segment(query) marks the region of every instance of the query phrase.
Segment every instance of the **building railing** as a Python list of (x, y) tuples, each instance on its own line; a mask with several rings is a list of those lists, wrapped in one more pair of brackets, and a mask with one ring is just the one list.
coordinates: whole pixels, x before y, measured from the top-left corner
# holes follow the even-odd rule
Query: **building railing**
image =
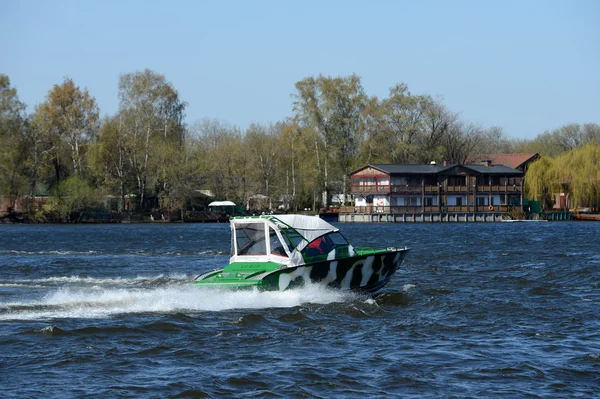
[(445, 190), (449, 193), (466, 193), (467, 191), (467, 186), (465, 185), (448, 185)]
[[(423, 188), (423, 186), (419, 184), (420, 185), (408, 185), (404, 184), (406, 185), (391, 185), (390, 188), (390, 192), (395, 193), (409, 193), (418, 192), (418, 193), (422, 192)], [(437, 190), (437, 186), (435, 186), (436, 188)]]
[(521, 190), (520, 186), (513, 185), (507, 186), (509, 185), (481, 185), (476, 188), (477, 192), (483, 192), (506, 193), (519, 193)]
[(372, 214), (376, 213), (393, 214), (435, 213), (476, 213), (505, 213), (509, 211), (510, 205), (500, 205), (488, 206), (480, 205), (476, 206), (472, 205), (450, 206), (397, 206), (381, 206), (369, 205), (367, 206), (344, 206), (340, 208), (340, 213)]
[(390, 185), (353, 185), (351, 188), (351, 194), (373, 194), (384, 193), (386, 194), (390, 192)]
[(448, 193), (471, 193), (475, 192), (480, 193), (521, 193), (521, 187), (516, 185), (482, 185), (474, 187), (469, 187), (465, 185), (449, 185), (446, 187), (435, 185), (374, 185), (370, 186), (364, 185), (353, 185), (351, 188), (351, 194), (387, 194), (420, 193), (424, 192), (428, 194), (435, 194), (443, 192)]

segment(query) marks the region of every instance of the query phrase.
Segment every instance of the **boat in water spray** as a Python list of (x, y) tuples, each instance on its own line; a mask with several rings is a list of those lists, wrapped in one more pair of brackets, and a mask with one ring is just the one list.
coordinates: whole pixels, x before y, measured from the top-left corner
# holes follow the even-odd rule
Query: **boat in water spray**
[(263, 215), (255, 216), (232, 217), (230, 221), (231, 233), (231, 257), (228, 265), (223, 268), (204, 273), (195, 279), (196, 285), (214, 287), (225, 287), (234, 289), (251, 288), (268, 291), (282, 291), (305, 286), (307, 284), (316, 284), (336, 289), (370, 293), (377, 293), (388, 283), (402, 262), (409, 248), (405, 247), (390, 247), (378, 248), (372, 247), (356, 248), (351, 245), (336, 227), (315, 216), (299, 215)]

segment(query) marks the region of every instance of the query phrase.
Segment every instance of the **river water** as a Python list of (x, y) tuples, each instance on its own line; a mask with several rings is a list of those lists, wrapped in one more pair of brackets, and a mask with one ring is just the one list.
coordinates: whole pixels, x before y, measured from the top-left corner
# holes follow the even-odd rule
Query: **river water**
[(600, 397), (600, 222), (524, 222), (520, 223), (410, 224), (338, 224), (339, 229), (355, 245), (411, 246), (407, 259), (383, 294), (373, 298), (309, 288), (281, 293), (225, 292), (195, 288), (190, 282), (200, 273), (227, 263), (230, 241), (228, 224), (56, 225), (0, 225), (0, 396), (4, 398), (155, 397), (275, 398), (279, 397), (344, 398), (384, 397), (421, 398), (585, 398)]

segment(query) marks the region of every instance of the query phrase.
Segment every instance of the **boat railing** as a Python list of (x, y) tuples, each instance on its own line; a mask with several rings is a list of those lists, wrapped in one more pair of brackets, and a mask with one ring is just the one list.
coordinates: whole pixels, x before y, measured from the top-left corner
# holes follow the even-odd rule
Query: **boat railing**
[(354, 248), (354, 252), (358, 255), (360, 256), (381, 253), (383, 253), (391, 251), (397, 251), (402, 249), (404, 248), (392, 247), (361, 247), (357, 248)]

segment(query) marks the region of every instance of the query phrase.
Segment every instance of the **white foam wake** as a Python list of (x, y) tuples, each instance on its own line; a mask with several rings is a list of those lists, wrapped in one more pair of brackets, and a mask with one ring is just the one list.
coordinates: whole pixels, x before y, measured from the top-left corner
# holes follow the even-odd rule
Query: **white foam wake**
[(191, 281), (191, 277), (184, 274), (175, 274), (167, 275), (162, 274), (153, 276), (139, 276), (131, 278), (117, 277), (111, 278), (81, 277), (76, 275), (70, 276), (63, 276), (34, 279), (24, 279), (6, 280), (0, 279), (0, 287), (22, 286), (27, 287), (28, 285), (36, 287), (72, 285), (82, 286), (123, 285), (150, 285), (156, 283), (169, 282), (180, 282)]
[(309, 303), (323, 304), (346, 301), (355, 298), (352, 294), (328, 290), (315, 286), (281, 292), (237, 291), (208, 289), (190, 284), (149, 289), (103, 289), (99, 288), (79, 289), (62, 288), (39, 300), (15, 303), (0, 303), (0, 320), (27, 320), (61, 318), (105, 318), (120, 314), (141, 313), (159, 313), (221, 311), (235, 309), (287, 308)]

